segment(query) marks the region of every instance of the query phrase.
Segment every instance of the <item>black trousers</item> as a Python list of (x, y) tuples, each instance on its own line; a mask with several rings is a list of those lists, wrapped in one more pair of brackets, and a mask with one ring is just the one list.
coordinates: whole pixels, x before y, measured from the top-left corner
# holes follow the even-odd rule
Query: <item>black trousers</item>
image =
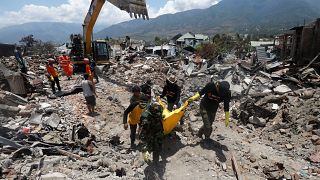
[(136, 130), (138, 125), (131, 125), (130, 123), (130, 134), (131, 144), (134, 144), (136, 137)]
[(99, 78), (96, 72), (93, 72), (94, 78), (95, 78), (97, 82), (99, 82)]
[(59, 91), (61, 91), (60, 83), (59, 82), (59, 78), (58, 77), (54, 77), (53, 81), (51, 81), (51, 87), (54, 94), (56, 92), (55, 88), (55, 84), (57, 84), (58, 90)]
[(200, 137), (204, 134), (206, 138), (210, 138), (213, 129), (212, 126), (214, 119), (215, 121), (215, 116), (218, 109), (219, 105), (218, 103), (213, 103), (212, 105), (211, 103), (212, 109), (209, 110), (205, 108), (201, 103), (200, 106), (200, 113), (202, 117), (203, 122), (203, 126), (199, 129), (198, 136)]

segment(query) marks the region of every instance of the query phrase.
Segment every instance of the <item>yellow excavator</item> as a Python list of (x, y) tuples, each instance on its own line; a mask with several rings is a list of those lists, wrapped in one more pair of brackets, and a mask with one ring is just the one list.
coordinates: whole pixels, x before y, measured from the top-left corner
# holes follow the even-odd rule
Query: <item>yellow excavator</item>
[(125, 11), (129, 13), (131, 17), (149, 19), (145, 0), (92, 0), (87, 14), (84, 20), (83, 27), (83, 40), (80, 34), (73, 34), (70, 36), (71, 44), (71, 50), (70, 55), (73, 62), (75, 66), (75, 72), (79, 71), (83, 71), (83, 58), (89, 58), (94, 61), (98, 65), (104, 65), (109, 63), (110, 54), (109, 50), (110, 50), (109, 46), (106, 40), (104, 39), (97, 40), (93, 40), (92, 34), (93, 32), (93, 28), (99, 15), (102, 8), (106, 1), (110, 2), (112, 4), (120, 9)]

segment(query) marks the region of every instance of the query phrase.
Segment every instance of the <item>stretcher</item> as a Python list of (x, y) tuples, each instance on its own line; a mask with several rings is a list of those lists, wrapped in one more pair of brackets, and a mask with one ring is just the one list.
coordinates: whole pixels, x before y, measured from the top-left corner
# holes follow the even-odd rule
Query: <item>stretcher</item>
[(184, 102), (184, 103), (180, 108), (173, 110), (175, 111), (170, 111), (167, 109), (167, 105), (158, 97), (157, 96), (157, 100), (159, 104), (163, 107), (163, 114), (162, 112), (163, 117), (162, 124), (163, 124), (164, 134), (166, 135), (170, 133), (176, 126), (183, 116), (186, 110), (189, 105), (188, 101)]

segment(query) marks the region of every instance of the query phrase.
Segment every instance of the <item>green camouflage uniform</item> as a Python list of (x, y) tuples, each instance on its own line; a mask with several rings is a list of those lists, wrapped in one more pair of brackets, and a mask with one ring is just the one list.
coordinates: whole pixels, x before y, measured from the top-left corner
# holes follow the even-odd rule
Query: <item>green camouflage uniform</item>
[(148, 151), (153, 152), (153, 160), (155, 161), (159, 161), (159, 156), (162, 149), (163, 140), (164, 136), (162, 122), (162, 108), (161, 106), (156, 104), (151, 104), (153, 105), (148, 106), (146, 111), (142, 114), (141, 119), (141, 125), (142, 129), (141, 134), (141, 139), (146, 145), (146, 149), (144, 150)]

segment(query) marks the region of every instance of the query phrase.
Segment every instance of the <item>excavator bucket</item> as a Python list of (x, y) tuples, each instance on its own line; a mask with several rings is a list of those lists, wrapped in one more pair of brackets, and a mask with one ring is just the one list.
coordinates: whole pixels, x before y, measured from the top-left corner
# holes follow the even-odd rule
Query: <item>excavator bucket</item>
[(183, 116), (187, 107), (189, 106), (189, 103), (186, 101), (180, 108), (175, 110), (171, 112), (166, 108), (166, 104), (159, 98), (157, 96), (157, 100), (159, 103), (163, 108), (164, 109), (162, 114), (163, 116), (162, 125), (163, 123), (164, 134), (166, 135), (170, 133), (176, 126)]
[(147, 11), (146, 4), (145, 0), (106, 0), (111, 3), (120, 9), (128, 12), (132, 18), (133, 16), (136, 18), (141, 17), (144, 19), (149, 19), (148, 13)]

